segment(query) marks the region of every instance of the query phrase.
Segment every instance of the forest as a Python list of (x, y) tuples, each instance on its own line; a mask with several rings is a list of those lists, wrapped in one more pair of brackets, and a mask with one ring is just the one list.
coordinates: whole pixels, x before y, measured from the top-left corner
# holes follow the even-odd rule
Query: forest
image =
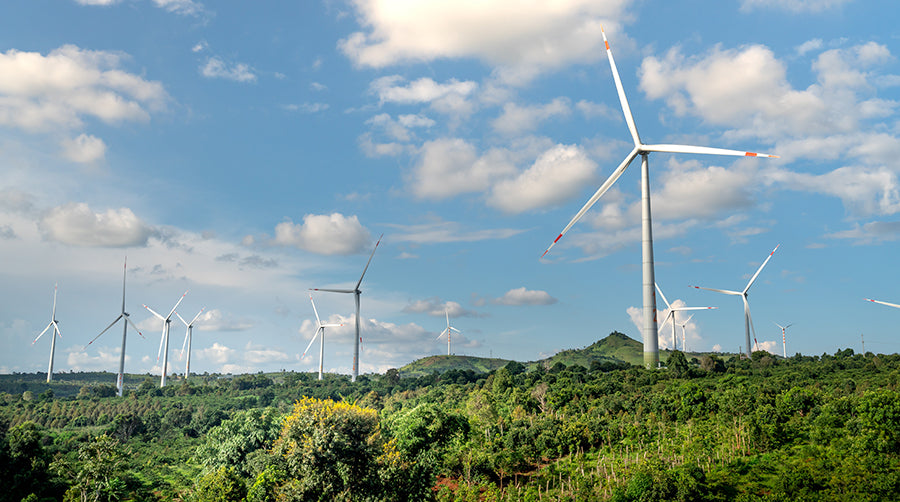
[[(159, 387), (158, 377), (129, 375), (125, 397), (115, 397), (114, 374), (62, 374), (52, 385), (37, 385), (44, 374), (1, 375), (0, 398), (0, 478), (6, 480), (0, 501), (138, 501), (428, 501), (682, 501), (895, 500), (900, 490), (900, 356), (844, 351), (818, 356), (797, 355), (785, 358), (760, 351), (750, 357), (666, 353), (664, 368), (650, 371), (615, 358), (533, 364), (511, 361), (489, 372), (449, 368), (415, 377), (396, 369), (362, 376), (353, 384), (347, 376), (292, 372), (238, 375), (192, 375)], [(615, 332), (598, 344), (638, 343)]]

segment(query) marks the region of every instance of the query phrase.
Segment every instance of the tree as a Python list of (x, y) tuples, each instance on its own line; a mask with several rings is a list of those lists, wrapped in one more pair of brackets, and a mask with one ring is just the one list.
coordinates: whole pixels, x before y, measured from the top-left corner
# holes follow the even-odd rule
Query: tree
[(199, 478), (195, 485), (194, 491), (188, 499), (192, 502), (239, 502), (243, 500), (247, 494), (247, 489), (243, 481), (234, 468), (222, 466), (214, 470), (208, 472)]
[(260, 449), (268, 449), (278, 437), (281, 420), (281, 415), (273, 408), (238, 411), (231, 419), (223, 421), (220, 425), (210, 429), (203, 443), (197, 449), (197, 456), (203, 465), (209, 469), (216, 469), (220, 467), (231, 467), (236, 469), (239, 474), (246, 476), (254, 473), (249, 472), (248, 465), (245, 461), (248, 454)]
[(71, 463), (63, 457), (55, 461), (52, 465), (52, 469), (70, 480), (72, 484), (66, 494), (66, 500), (79, 500), (83, 502), (101, 502), (125, 499), (128, 491), (127, 474), (123, 469), (126, 456), (118, 441), (104, 434), (96, 437), (78, 448), (77, 463)]

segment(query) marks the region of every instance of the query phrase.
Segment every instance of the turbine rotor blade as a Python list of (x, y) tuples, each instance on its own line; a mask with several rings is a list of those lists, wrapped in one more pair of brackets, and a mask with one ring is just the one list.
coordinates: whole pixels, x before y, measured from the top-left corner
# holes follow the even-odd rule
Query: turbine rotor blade
[(673, 309), (675, 311), (685, 311), (702, 310), (717, 309), (717, 307), (681, 307)]
[(448, 333), (448, 329), (446, 329), (442, 331), (435, 340), (440, 339), (446, 333)]
[(450, 325), (449, 329), (459, 334), (462, 334), (459, 330), (451, 326)]
[(900, 305), (881, 301), (877, 300), (871, 299), (866, 298), (865, 300), (875, 303), (884, 305), (896, 308), (900, 308)]
[(190, 335), (190, 327), (186, 327), (186, 332), (181, 351), (182, 356), (184, 354), (187, 342)]
[(318, 288), (314, 288), (310, 290), (317, 291), (331, 292), (342, 293), (355, 293), (355, 290), (345, 289), (336, 289)]
[(145, 304), (143, 307), (153, 314), (155, 316), (161, 320), (165, 321), (166, 319), (155, 311)]
[(317, 321), (317, 325), (321, 326), (322, 324), (319, 317), (311, 294), (309, 296), (315, 315)]
[(124, 317), (124, 314), (121, 314), (102, 331), (89, 342), (85, 347), (85, 348), (90, 345), (97, 339), (101, 336), (114, 325), (122, 318)]
[(131, 321), (129, 316), (125, 313), (125, 318), (128, 324), (130, 324), (133, 328), (142, 338), (146, 339), (139, 329), (136, 325), (136, 324)]
[(188, 326), (188, 324), (181, 315), (176, 312), (175, 313), (176, 317), (178, 317), (185, 326)]
[(205, 309), (205, 307), (204, 306), (192, 320), (189, 324), (188, 322), (188, 326), (192, 326), (194, 322), (198, 319)]
[(50, 328), (54, 323), (51, 321), (43, 331), (33, 340), (32, 344), (36, 343), (36, 341), (42, 337)]
[(601, 25), (601, 33), (602, 33), (608, 57), (619, 99), (623, 110), (624, 116), (635, 145), (637, 147), (641, 145), (640, 139), (638, 133), (631, 110), (628, 103), (619, 75), (609, 44), (605, 32)]
[(303, 358), (311, 347), (312, 345), (319, 335), (319, 331), (324, 331), (324, 328), (321, 326), (319, 326), (309, 344), (301, 356), (301, 360)]
[(780, 245), (779, 243), (769, 255), (759, 268), (743, 290), (743, 294), (746, 294), (768, 262), (777, 250)]
[(753, 326), (752, 316), (750, 310), (749, 303), (746, 296), (742, 296), (744, 303), (745, 310), (745, 314), (748, 320), (753, 336), (754, 344), (758, 351), (758, 343), (754, 325)]
[(665, 296), (656, 282), (654, 284), (661, 297), (664, 301), (667, 307), (671, 308), (671, 307)]
[(178, 301), (170, 312), (166, 318), (167, 319), (169, 319), (176, 310), (179, 304), (183, 301), (184, 297), (188, 294), (187, 290)]
[(707, 290), (715, 292), (724, 293), (722, 294), (741, 296), (742, 294), (741, 292), (711, 288), (702, 287), (698, 286), (688, 286), (697, 289)]
[(383, 237), (383, 234), (381, 234), (370, 256), (358, 282), (356, 286), (356, 290), (358, 290), (370, 264), (373, 258), (378, 246), (380, 242)]
[(571, 220), (554, 241), (550, 245), (540, 258), (543, 258), (550, 250), (593, 205), (601, 197), (605, 194), (608, 190), (618, 179), (638, 154), (639, 152), (636, 146), (632, 151), (601, 186), (595, 193)]
[(686, 153), (714, 155), (736, 156), (751, 157), (780, 158), (776, 155), (742, 151), (708, 147), (684, 145), (661, 144), (655, 145), (641, 145), (641, 151), (646, 152)]

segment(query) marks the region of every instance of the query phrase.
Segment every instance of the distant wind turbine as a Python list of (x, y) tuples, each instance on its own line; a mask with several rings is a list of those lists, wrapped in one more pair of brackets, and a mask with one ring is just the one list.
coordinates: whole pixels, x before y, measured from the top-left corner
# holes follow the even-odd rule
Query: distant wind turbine
[(686, 348), (686, 325), (689, 323), (693, 316), (693, 314), (692, 314), (682, 323), (678, 324), (682, 327), (682, 351), (687, 353)]
[(305, 356), (308, 351), (321, 331), (319, 362), (318, 375), (318, 380), (323, 380), (323, 374), (324, 347), (325, 327), (338, 327), (343, 326), (343, 323), (322, 323), (318, 315), (312, 296), (310, 294), (310, 299), (316, 318), (317, 326), (317, 330), (303, 354), (302, 354), (301, 359)]
[(159, 362), (160, 352), (163, 354), (163, 362), (162, 366), (160, 387), (164, 387), (166, 383), (166, 380), (168, 353), (169, 331), (171, 318), (178, 306), (187, 294), (187, 290), (171, 310), (167, 316), (163, 317), (145, 304), (144, 307), (156, 317), (164, 322), (157, 362)]
[[(677, 312), (682, 311), (707, 310), (712, 309), (717, 309), (717, 307), (672, 307), (667, 300), (665, 296), (657, 284), (656, 283), (656, 288), (667, 307), (667, 313), (665, 319), (659, 326), (661, 330), (669, 320), (671, 317), (672, 323), (672, 330), (673, 350), (677, 350), (676, 336), (676, 318)], [(682, 351), (685, 349), (682, 346)]]
[(777, 326), (782, 330), (783, 346), (783, 357), (787, 358), (786, 357), (786, 337), (785, 332), (788, 327), (792, 326), (792, 324), (787, 324), (786, 326), (782, 326), (777, 323), (773, 323)]
[(124, 377), (125, 351), (126, 346), (127, 328), (130, 323), (132, 327), (142, 338), (144, 338), (141, 332), (134, 323), (130, 319), (130, 314), (125, 311), (125, 291), (127, 267), (127, 261), (126, 259), (123, 274), (123, 291), (121, 312), (117, 318), (113, 321), (93, 339), (89, 342), (85, 348), (94, 342), (120, 320), (124, 318), (123, 326), (122, 349), (121, 347), (119, 370), (117, 377), (117, 396), (123, 397)]
[(356, 320), (354, 353), (351, 382), (355, 382), (358, 376), (359, 368), (360, 326), (360, 297), (361, 293), (360, 286), (379, 244), (383, 234), (379, 238), (361, 275), (354, 289), (338, 289), (312, 288), (312, 290), (317, 291), (344, 293), (350, 293), (354, 294), (356, 310)]
[(609, 189), (638, 155), (642, 158), (641, 186), (643, 287), (643, 329), (644, 365), (648, 368), (656, 368), (659, 362), (657, 329), (654, 267), (650, 202), (649, 169), (648, 156), (653, 152), (707, 154), (752, 157), (763, 157), (778, 158), (774, 155), (707, 147), (665, 144), (646, 145), (641, 142), (605, 33), (601, 28), (608, 57), (618, 95), (627, 125), (634, 142), (634, 148), (610, 176), (572, 219), (544, 253), (545, 256), (560, 239)]
[(451, 355), (451, 331), (461, 335), (461, 332), (455, 328), (450, 325), (449, 320), (449, 315), (448, 310), (445, 309), (445, 314), (447, 321), (447, 328), (440, 333), (436, 339), (438, 339), (445, 334), (447, 335), (447, 356)]
[(752, 277), (744, 289), (740, 292), (736, 291), (716, 289), (696, 286), (689, 286), (696, 289), (700, 289), (712, 291), (735, 296), (741, 296), (744, 307), (746, 352), (747, 358), (751, 357), (750, 332), (753, 331), (753, 336), (754, 342), (756, 341), (755, 328), (753, 327), (748, 300), (748, 292), (760, 273), (777, 250), (780, 245), (779, 243), (772, 251)]
[(48, 383), (52, 381), (56, 339), (57, 336), (61, 337), (62, 336), (58, 326), (58, 321), (56, 318), (56, 308), (57, 298), (58, 282), (54, 287), (53, 305), (52, 309), (51, 320), (45, 329), (33, 340), (32, 345), (46, 333), (52, 326), (51, 339), (50, 356), (47, 377), (47, 381)]
[(186, 381), (189, 377), (190, 373), (191, 345), (192, 341), (192, 329), (194, 322), (198, 319), (205, 309), (204, 306), (198, 313), (189, 323), (176, 312), (174, 313), (182, 322), (186, 327), (186, 334), (182, 349), (182, 354), (184, 354), (186, 344), (187, 354), (185, 376)]

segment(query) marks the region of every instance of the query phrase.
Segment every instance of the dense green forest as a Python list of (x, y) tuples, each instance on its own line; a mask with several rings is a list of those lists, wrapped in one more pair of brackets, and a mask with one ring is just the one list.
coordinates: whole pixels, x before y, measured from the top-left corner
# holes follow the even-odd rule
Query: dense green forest
[(416, 501), (611, 500), (616, 501), (695, 500), (895, 500), (900, 492), (900, 356), (840, 351), (832, 355), (779, 357), (760, 351), (750, 357), (666, 353), (666, 368), (648, 371), (607, 353), (637, 343), (616, 333), (592, 346), (539, 363), (508, 362), (487, 372), (450, 367), (453, 359), (442, 360), (441, 371), (398, 369), (350, 382), (347, 376), (328, 375), (321, 382), (311, 373), (191, 376), (159, 389), (157, 377), (131, 375), (125, 397), (115, 397), (112, 374), (60, 374), (52, 384), (40, 383), (41, 375), (3, 375), (0, 382), (0, 476), (5, 481), (0, 500), (165, 500), (208, 501), (355, 500)]

